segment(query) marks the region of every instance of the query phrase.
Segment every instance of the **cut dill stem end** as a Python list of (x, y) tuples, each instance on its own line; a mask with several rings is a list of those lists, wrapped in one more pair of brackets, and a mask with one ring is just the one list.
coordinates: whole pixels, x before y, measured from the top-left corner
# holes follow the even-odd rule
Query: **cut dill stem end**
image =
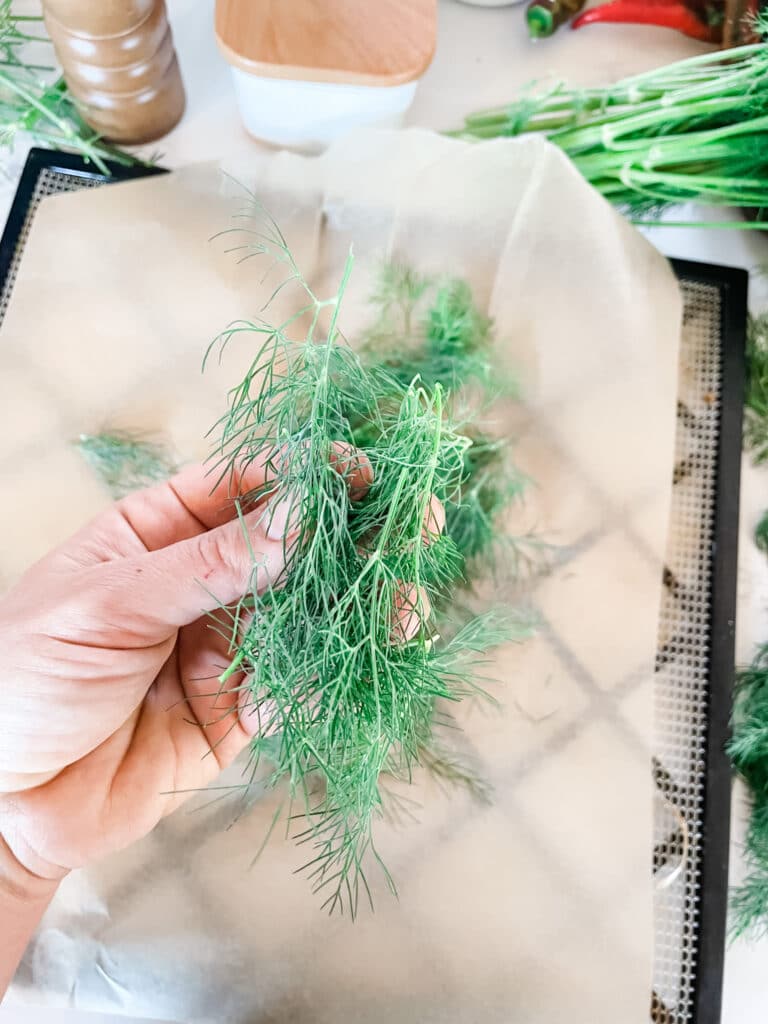
[[(276, 326), (263, 321), (235, 325), (218, 339), (221, 347), (238, 339), (254, 346), (251, 364), (243, 380), (230, 390), (228, 408), (212, 432), (214, 477), (236, 479), (246, 464), (259, 460), (271, 468), (267, 491), (242, 497), (244, 501), (261, 500), (267, 517), (273, 504), (290, 496), (298, 525), (282, 581), (247, 596), (254, 612), (244, 629), (239, 615), (231, 637), (231, 665), (222, 678), (246, 670), (241, 710), (259, 725), (250, 753), (251, 772), (266, 758), (271, 765), (270, 782), (287, 786), (295, 840), (308, 849), (304, 870), (327, 910), (357, 913), (361, 900), (371, 901), (367, 869), (377, 863), (390, 890), (395, 885), (376, 849), (375, 824), (385, 816), (387, 779), (412, 780), (420, 768), (459, 779), (460, 768), (435, 752), (436, 708), (484, 692), (477, 677), (485, 652), (505, 641), (521, 641), (531, 630), (518, 619), (488, 614), (474, 618), (448, 636), (439, 635), (434, 610), (449, 607), (465, 571), (469, 540), (462, 550), (450, 530), (438, 536), (430, 527), (434, 496), (460, 510), (467, 479), (479, 480), (479, 464), (493, 460), (491, 441), (478, 445), (477, 466), (466, 458), (475, 443), (463, 421), (454, 422), (450, 392), (440, 374), (402, 373), (404, 361), (386, 356), (395, 344), (426, 364), (438, 336), (452, 352), (449, 369), (454, 371), (471, 345), (486, 345), (488, 326), (457, 286), (416, 316), (415, 307), (428, 296), (429, 285), (409, 268), (391, 268), (381, 286), (376, 351), (357, 356), (339, 331), (339, 315), (353, 266), (350, 254), (336, 295), (322, 300), (304, 280), (277, 225), (260, 210), (259, 224), (243, 247), (285, 268), (296, 311)], [(365, 493), (353, 493), (333, 457), (339, 445), (357, 452), (371, 470)]]
[(113, 498), (120, 498), (133, 491), (166, 479), (176, 471), (177, 465), (169, 452), (162, 444), (125, 431), (114, 430), (91, 435), (81, 434), (75, 444), (83, 457), (106, 487)]

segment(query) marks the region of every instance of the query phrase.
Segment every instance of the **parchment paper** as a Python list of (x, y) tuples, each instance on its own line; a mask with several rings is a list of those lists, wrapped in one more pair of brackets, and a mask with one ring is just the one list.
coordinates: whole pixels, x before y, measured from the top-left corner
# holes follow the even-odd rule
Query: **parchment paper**
[[(420, 786), (420, 823), (379, 832), (382, 851), (400, 887), (399, 903), (375, 884), (376, 915), (327, 919), (302, 878), (291, 875), (304, 855), (276, 834), (252, 871), (248, 867), (277, 803), (271, 795), (231, 828), (232, 808), (222, 804), (178, 812), (131, 850), (66, 879), (17, 975), (14, 993), (29, 1000), (191, 1021), (403, 1024), (646, 1024), (652, 956), (650, 722), (652, 673), (671, 473), (680, 303), (675, 280), (663, 259), (583, 182), (558, 151), (537, 140), (505, 140), (478, 147), (411, 131), (363, 134), (316, 160), (277, 153), (235, 170), (271, 208), (316, 288), (330, 294), (351, 240), (358, 258), (343, 323), (350, 335), (362, 321), (372, 266), (383, 256), (402, 257), (422, 269), (465, 275), (496, 321), (500, 347), (523, 381), (524, 405), (509, 408), (508, 424), (519, 434), (518, 460), (535, 482), (522, 516), (557, 546), (554, 569), (528, 589), (543, 624), (537, 640), (499, 654), (501, 714), (464, 712), (465, 742), (496, 791), (490, 807)], [(107, 501), (101, 487), (68, 444), (77, 433), (115, 423), (170, 437), (180, 455), (204, 454), (203, 434), (223, 408), (225, 387), (238, 379), (243, 352), (202, 378), (200, 356), (211, 337), (232, 319), (255, 314), (265, 297), (254, 262), (237, 265), (210, 236), (227, 226), (237, 189), (206, 165), (150, 180), (44, 200), (35, 220), (0, 341), (0, 435), (7, 440), (0, 470), (4, 511), (0, 571), (7, 582)]]

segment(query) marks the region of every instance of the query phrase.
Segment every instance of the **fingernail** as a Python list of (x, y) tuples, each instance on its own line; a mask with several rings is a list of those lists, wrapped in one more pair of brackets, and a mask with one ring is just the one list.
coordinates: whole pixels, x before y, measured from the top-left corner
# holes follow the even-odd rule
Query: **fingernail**
[(301, 522), (301, 503), (295, 495), (289, 495), (268, 506), (266, 511), (267, 525), (266, 536), (273, 540), (281, 540), (289, 537), (298, 532)]

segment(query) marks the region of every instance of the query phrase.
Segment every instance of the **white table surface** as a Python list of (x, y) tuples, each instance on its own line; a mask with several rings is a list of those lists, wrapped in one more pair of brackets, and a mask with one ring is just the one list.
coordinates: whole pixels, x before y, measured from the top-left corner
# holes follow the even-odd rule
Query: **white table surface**
[[(437, 54), (418, 91), (407, 122), (437, 129), (457, 127), (464, 112), (505, 102), (525, 83), (553, 74), (580, 85), (597, 85), (702, 51), (703, 47), (673, 32), (648, 28), (613, 26), (572, 33), (565, 28), (550, 40), (531, 44), (525, 34), (522, 7), (487, 9), (466, 6), (454, 0), (440, 0), (440, 24)], [(235, 106), (228, 70), (216, 49), (212, 25), (214, 0), (167, 0), (188, 99), (187, 114), (174, 132), (158, 144), (164, 165), (172, 167), (195, 161), (246, 156), (258, 145), (243, 132)], [(661, 228), (646, 233), (665, 254), (740, 266), (756, 271), (768, 262), (768, 239), (748, 232)], [(764, 1024), (768, 1016), (768, 940), (754, 945), (742, 942), (727, 950), (723, 1024)], [(761, 577), (762, 559), (743, 542), (740, 566), (739, 658), (746, 659), (757, 641), (768, 638), (765, 579)], [(36, 1010), (7, 1002), (0, 1006), (0, 1024), (149, 1024), (128, 1019), (70, 1010)], [(766, 476), (747, 470), (743, 487), (746, 527), (756, 508), (768, 503)], [(737, 792), (733, 814), (732, 875), (736, 880), (741, 872), (740, 844), (744, 814), (741, 794)], [(0, 220), (4, 220), (15, 186), (14, 176), (24, 163), (25, 147), (19, 144), (13, 158), (11, 179), (0, 186)], [(754, 310), (766, 307), (768, 283), (757, 275), (751, 283), (751, 305)], [(35, 10), (35, 0), (15, 4), (15, 8)]]

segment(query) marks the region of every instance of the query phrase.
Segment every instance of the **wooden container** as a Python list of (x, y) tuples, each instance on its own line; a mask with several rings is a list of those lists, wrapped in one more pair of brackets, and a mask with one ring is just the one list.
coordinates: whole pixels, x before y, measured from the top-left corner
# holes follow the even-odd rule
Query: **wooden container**
[(216, 0), (215, 29), (219, 47), (232, 69), (239, 108), (246, 128), (252, 135), (275, 144), (310, 149), (320, 148), (352, 127), (363, 124), (392, 125), (398, 122), (413, 99), (417, 83), (431, 61), (436, 42), (436, 0)]
[(121, 143), (141, 143), (155, 140), (169, 131), (179, 120), (184, 110), (185, 96), (163, 0), (44, 0), (45, 22), (71, 93), (78, 100), (87, 122), (106, 139)]

